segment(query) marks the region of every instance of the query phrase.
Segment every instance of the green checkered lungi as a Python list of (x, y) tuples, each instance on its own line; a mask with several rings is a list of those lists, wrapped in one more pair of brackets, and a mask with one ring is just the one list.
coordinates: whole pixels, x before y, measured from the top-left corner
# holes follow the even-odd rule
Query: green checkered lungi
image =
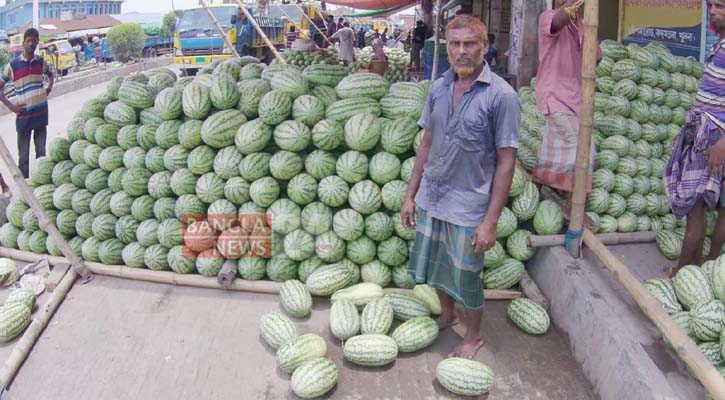
[(416, 228), (416, 237), (410, 254), (408, 269), (414, 280), (419, 284), (427, 284), (448, 294), (456, 301), (463, 304), (467, 309), (478, 310), (484, 308), (484, 293), (480, 274), (483, 268), (483, 253), (475, 253), (472, 243), (474, 229), (460, 226), (430, 217), (425, 210), (419, 208), (419, 215)]

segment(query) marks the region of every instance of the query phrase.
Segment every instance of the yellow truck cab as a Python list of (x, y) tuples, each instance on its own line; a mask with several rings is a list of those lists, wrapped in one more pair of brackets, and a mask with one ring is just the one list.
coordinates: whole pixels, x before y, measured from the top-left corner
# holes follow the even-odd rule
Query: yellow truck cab
[(62, 75), (66, 75), (69, 71), (77, 65), (76, 60), (75, 53), (70, 43), (66, 40), (58, 40), (56, 41), (46, 42), (44, 46), (39, 46), (40, 55)]
[(298, 29), (310, 31), (310, 23), (307, 18), (304, 17), (300, 11), (301, 8), (311, 20), (324, 20), (325, 14), (318, 6), (314, 5), (292, 4), (287, 4), (271, 3), (268, 7), (268, 11), (267, 16), (273, 18), (281, 18), (287, 20), (285, 27), (285, 33), (291, 30), (290, 28), (296, 25)]

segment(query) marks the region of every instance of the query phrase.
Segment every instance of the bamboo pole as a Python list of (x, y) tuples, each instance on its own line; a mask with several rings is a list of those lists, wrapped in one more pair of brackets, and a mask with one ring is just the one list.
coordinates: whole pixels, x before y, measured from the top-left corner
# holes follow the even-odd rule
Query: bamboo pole
[(0, 383), (6, 387), (11, 383), (20, 367), (26, 359), (43, 331), (58, 308), (77, 279), (79, 275), (73, 269), (69, 269), (58, 286), (54, 291), (51, 297), (34, 316), (32, 322), (25, 331), (13, 348), (11, 353), (0, 368)]
[[(655, 241), (656, 232), (648, 231), (644, 232), (624, 233), (611, 233), (599, 234), (595, 236), (604, 244), (609, 245), (629, 244), (642, 243), (651, 243)], [(566, 235), (531, 235), (528, 239), (529, 246), (534, 248), (543, 247), (551, 247), (564, 245), (566, 241)]]
[(203, 8), (209, 17), (216, 29), (219, 33), (223, 39), (225, 44), (232, 52), (235, 57), (238, 58), (240, 57), (235, 47), (230, 43), (229, 39), (216, 18), (213, 14), (209, 9), (205, 0), (199, 0), (199, 3)]
[(267, 46), (273, 54), (278, 62), (282, 64), (286, 64), (286, 62), (274, 45), (269, 39), (262, 29), (253, 17), (249, 12), (244, 4), (240, 0), (236, 0), (240, 8), (261, 37)]
[(437, 10), (435, 19), (434, 24), (434, 47), (433, 62), (431, 70), (431, 80), (435, 81), (437, 78), (439, 59), (439, 52), (440, 36), (439, 32), (440, 28), (441, 1), (442, 0), (436, 0), (436, 6)]
[(700, 351), (695, 344), (671, 318), (662, 307), (659, 301), (653, 297), (634, 274), (612, 253), (606, 247), (596, 236), (586, 229), (583, 235), (584, 242), (605, 265), (630, 294), (643, 312), (659, 330), (665, 339), (670, 342), (679, 356), (689, 368), (692, 374), (701, 382), (712, 397), (716, 399), (725, 400), (725, 381), (717, 371)]
[[(328, 36), (322, 31), (318, 29), (318, 28), (313, 21), (306, 13), (303, 8), (299, 5), (296, 6), (299, 10), (302, 16), (310, 23), (310, 27), (315, 26), (317, 32), (319, 32), (330, 46), (334, 46), (333, 45)], [(314, 37), (309, 38), (314, 41)], [(311, 28), (310, 30), (310, 35), (311, 33)]]
[[(128, 267), (124, 265), (108, 265), (92, 262), (85, 262), (88, 269), (96, 274), (134, 280), (138, 280), (159, 283), (203, 288), (222, 289), (250, 292), (275, 294), (279, 293), (280, 282), (267, 281), (252, 281), (235, 278), (230, 287), (226, 288), (219, 283), (216, 277), (207, 277), (191, 274), (179, 274), (168, 271), (155, 271)], [(30, 252), (0, 247), (0, 257), (5, 257), (27, 262), (35, 262), (45, 257), (51, 265), (64, 264), (69, 262), (62, 257), (35, 254)], [(513, 290), (485, 290), (485, 296), (486, 300), (506, 300), (521, 297), (521, 292)], [(393, 288), (385, 290), (392, 291), (409, 289), (398, 289)]]
[(223, 288), (228, 289), (230, 288), (234, 281), (238, 271), (237, 262), (236, 260), (226, 260), (223, 264), (221, 269), (217, 276), (217, 281)]
[(580, 127), (577, 146), (575, 176), (568, 234), (571, 236), (571, 240), (566, 243), (566, 247), (575, 258), (580, 256), (588, 177), (590, 165), (590, 155), (592, 123), (594, 108), (594, 93), (596, 74), (596, 60), (598, 45), (597, 39), (599, 0), (587, 0), (584, 4), (585, 9), (584, 16), (585, 35), (584, 40), (582, 74), (582, 106), (580, 114)]
[(47, 233), (57, 245), (60, 250), (77, 274), (86, 282), (93, 278), (89, 270), (85, 267), (81, 258), (76, 255), (58, 230), (53, 221), (51, 221), (27, 183), (22, 173), (15, 163), (4, 141), (0, 138), (0, 157), (10, 171), (13, 179), (19, 189), (22, 196), (29, 204), (31, 209), (38, 219), (40, 228)]

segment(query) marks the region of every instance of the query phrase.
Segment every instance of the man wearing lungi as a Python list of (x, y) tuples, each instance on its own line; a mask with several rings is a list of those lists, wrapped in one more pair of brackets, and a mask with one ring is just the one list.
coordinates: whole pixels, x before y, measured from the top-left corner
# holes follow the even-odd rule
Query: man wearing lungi
[[(544, 137), (538, 153), (537, 163), (533, 172), (533, 180), (565, 193), (567, 197), (567, 204), (565, 212), (569, 212), (574, 183), (576, 157), (579, 127), (579, 115), (581, 108), (581, 83), (584, 29), (581, 16), (583, 0), (555, 0), (554, 9), (543, 12), (539, 19), (539, 66), (536, 79), (536, 95), (539, 112), (546, 118), (546, 124)], [(593, 162), (595, 154), (594, 140), (590, 152), (590, 164), (587, 191), (591, 191)]]
[(677, 266), (669, 269), (668, 277), (672, 278), (683, 265), (700, 265), (703, 260), (702, 254), (706, 229), (705, 207), (718, 210), (718, 217), (711, 241), (710, 253), (705, 256), (705, 260), (713, 260), (720, 255), (725, 239), (725, 191), (723, 179), (725, 170), (725, 0), (708, 0), (708, 9), (712, 30), (718, 34), (720, 39), (714, 46), (705, 64), (703, 78), (693, 106), (680, 133), (673, 142), (671, 157), (664, 171), (665, 190), (671, 203), (673, 214), (678, 218), (687, 217), (686, 233)]
[[(484, 252), (495, 244), (497, 222), (506, 203), (514, 171), (519, 138), (520, 105), (515, 91), (500, 77), (492, 73), (483, 58), (488, 49), (487, 28), (482, 22), (468, 15), (457, 15), (446, 27), (448, 57), (452, 68), (432, 84), (419, 124), (425, 131), (401, 211), (402, 224), (409, 229), (416, 225), (416, 238), (410, 255), (409, 270), (417, 283), (426, 283), (436, 289), (442, 306), (442, 313), (438, 320), (439, 329), (444, 329), (459, 322), (453, 306), (456, 301), (464, 306), (467, 329), (462, 343), (454, 349), (454, 356), (472, 358), (483, 343), (480, 328), (484, 299), (483, 287), (479, 275), (482, 270)], [(419, 212), (416, 224), (416, 204)]]

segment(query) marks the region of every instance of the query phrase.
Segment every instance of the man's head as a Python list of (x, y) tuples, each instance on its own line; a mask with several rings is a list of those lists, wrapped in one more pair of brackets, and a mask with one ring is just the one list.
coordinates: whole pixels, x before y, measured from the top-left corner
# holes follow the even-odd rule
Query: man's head
[(295, 32), (296, 31), (296, 27), (295, 26), (291, 26), (290, 29), (291, 32)]
[(344, 20), (341, 16), (338, 20), (338, 23), (342, 23)]
[(487, 36), (489, 44), (489, 46), (492, 46), (494, 43), (496, 38), (495, 34), (489, 33), (488, 32)]
[(33, 54), (38, 46), (39, 40), (39, 32), (34, 28), (29, 28), (24, 32), (23, 37), (23, 43), (24, 49), (26, 54)]
[(708, 11), (712, 27), (714, 28), (721, 37), (725, 35), (725, 0), (707, 0), (708, 7)]
[(346, 21), (346, 22), (343, 23), (344, 28), (345, 27), (349, 27), (350, 25), (350, 23)]
[(458, 15), (446, 25), (446, 44), (449, 61), (455, 73), (461, 77), (468, 77), (471, 75), (484, 64), (484, 56), (488, 50), (489, 45), (487, 35), (487, 28), (481, 21), (469, 15)]
[(424, 22), (422, 20), (418, 20), (416, 23), (416, 26), (419, 27), (424, 26)]

